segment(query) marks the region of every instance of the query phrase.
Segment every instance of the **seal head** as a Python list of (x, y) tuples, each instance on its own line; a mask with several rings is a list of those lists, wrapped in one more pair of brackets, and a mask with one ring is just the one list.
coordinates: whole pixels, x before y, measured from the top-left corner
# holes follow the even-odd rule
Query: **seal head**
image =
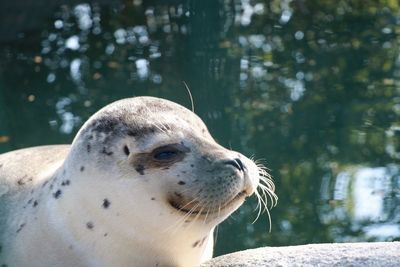
[[(261, 189), (271, 196), (271, 201), (275, 198), (273, 185), (268, 175), (251, 160), (237, 152), (226, 149), (215, 142), (201, 119), (189, 110), (171, 101), (150, 97), (136, 97), (115, 102), (100, 110), (87, 121), (78, 133), (65, 159), (57, 170), (37, 182), (44, 188), (52, 186), (42, 197), (45, 205), (26, 216), (29, 221), (34, 216), (44, 218), (48, 221), (51, 234), (40, 241), (50, 239), (58, 245), (36, 249), (38, 253), (53, 253), (55, 259), (39, 260), (23, 252), (34, 245), (29, 234), (16, 236), (9, 248), (11, 257), (18, 258), (21, 266), (27, 263), (31, 266), (48, 266), (61, 263), (88, 266), (132, 266), (132, 261), (137, 266), (195, 266), (212, 257), (213, 235), (214, 228), (240, 206), (246, 198)], [(32, 231), (43, 230), (43, 226), (32, 223)], [(267, 199), (260, 199), (264, 204)]]

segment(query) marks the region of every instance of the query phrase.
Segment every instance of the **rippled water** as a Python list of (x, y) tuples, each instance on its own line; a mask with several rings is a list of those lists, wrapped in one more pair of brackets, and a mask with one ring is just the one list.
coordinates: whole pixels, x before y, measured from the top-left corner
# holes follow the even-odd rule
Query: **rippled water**
[(16, 1), (1, 4), (0, 22), (0, 152), (36, 145), (70, 142), (81, 125), (92, 113), (113, 100), (136, 95), (152, 95), (166, 98), (190, 107), (190, 101), (183, 82), (187, 83), (194, 97), (196, 113), (204, 119), (213, 134), (221, 144), (260, 159), (270, 168), (276, 184), (279, 203), (272, 211), (272, 230), (270, 234), (266, 213), (254, 225), (256, 201), (250, 200), (218, 229), (216, 255), (242, 249), (270, 245), (286, 245), (325, 242), (400, 240), (400, 172), (399, 168), (400, 150), (400, 8), (397, 1), (289, 1), (212, 0), (202, 1), (100, 1), (96, 3), (56, 4), (51, 1)]

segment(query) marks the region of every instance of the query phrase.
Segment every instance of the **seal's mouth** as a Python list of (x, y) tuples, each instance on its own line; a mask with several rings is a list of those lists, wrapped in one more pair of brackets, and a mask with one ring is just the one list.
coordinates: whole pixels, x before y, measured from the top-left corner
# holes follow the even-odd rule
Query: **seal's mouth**
[(176, 210), (186, 215), (193, 216), (205, 215), (204, 216), (217, 212), (219, 213), (222, 211), (228, 209), (236, 204), (240, 201), (243, 202), (248, 195), (249, 197), (248, 191), (244, 190), (238, 193), (238, 194), (228, 201), (219, 205), (203, 205), (199, 202), (194, 200), (189, 201), (185, 201), (180, 194), (175, 194), (176, 197), (173, 197), (168, 200), (169, 204)]

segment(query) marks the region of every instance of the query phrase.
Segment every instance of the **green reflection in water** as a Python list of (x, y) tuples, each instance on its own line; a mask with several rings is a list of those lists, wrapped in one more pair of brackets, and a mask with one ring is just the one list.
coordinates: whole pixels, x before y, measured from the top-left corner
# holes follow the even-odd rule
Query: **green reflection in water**
[[(85, 4), (42, 7), (36, 13), (37, 19), (32, 27), (15, 19), (13, 28), (25, 34), (1, 38), (0, 115), (0, 152), (28, 146), (70, 142), (82, 123), (96, 110), (114, 100), (135, 95), (151, 95), (171, 99), (190, 108), (190, 102), (182, 81), (186, 81), (194, 96), (196, 113), (204, 119), (213, 134), (221, 144), (262, 159), (271, 170), (280, 199), (277, 207), (272, 210), (272, 232), (268, 234), (268, 223), (266, 214), (254, 224), (256, 202), (252, 198), (218, 229), (217, 254), (258, 246), (299, 244), (319, 242), (398, 240), (400, 236), (399, 222), (400, 186), (399, 169), (400, 147), (399, 140), (400, 130), (399, 55), (400, 11), (396, 1), (182, 1), (136, 1), (107, 4)], [(0, 25), (0, 31), (9, 32), (4, 25)], [(366, 200), (377, 205), (364, 206)]]

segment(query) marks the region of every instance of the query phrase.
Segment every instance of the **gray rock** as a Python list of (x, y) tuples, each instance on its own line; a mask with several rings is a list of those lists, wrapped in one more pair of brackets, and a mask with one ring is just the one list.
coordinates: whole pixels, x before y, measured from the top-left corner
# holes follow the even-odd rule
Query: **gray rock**
[(266, 247), (242, 251), (217, 257), (201, 265), (201, 267), (250, 267), (273, 266), (338, 266), (360, 266), (364, 267), (371, 266), (375, 267), (380, 266), (388, 267), (400, 266), (400, 242), (378, 242), (374, 243), (345, 243), (323, 244), (315, 244), (294, 246), (282, 247)]

